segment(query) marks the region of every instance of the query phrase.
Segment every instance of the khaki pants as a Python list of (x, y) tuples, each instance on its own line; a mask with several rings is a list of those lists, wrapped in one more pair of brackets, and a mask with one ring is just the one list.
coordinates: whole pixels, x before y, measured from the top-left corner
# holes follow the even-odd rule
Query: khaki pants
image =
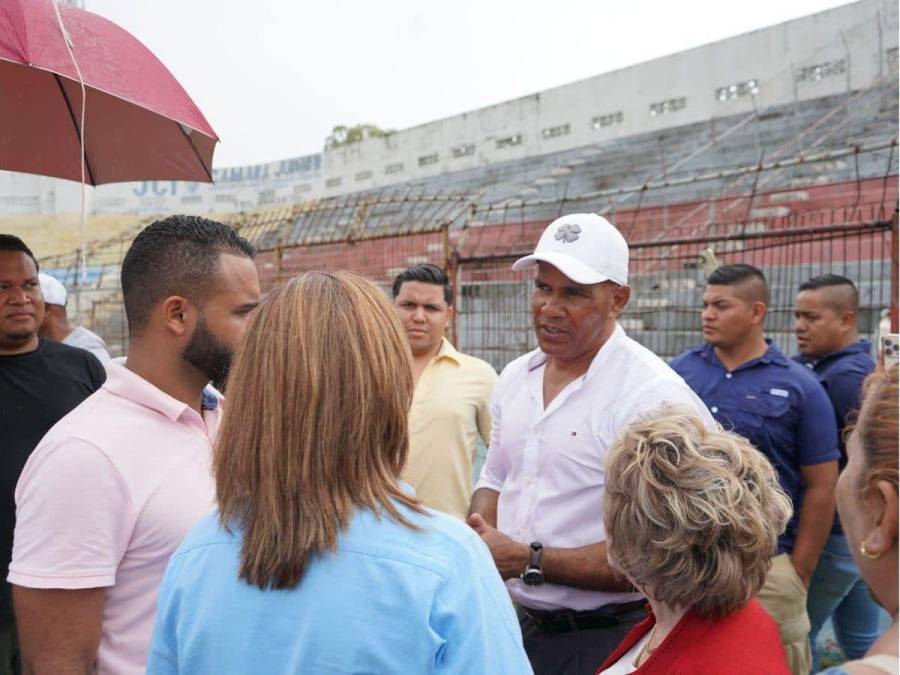
[(810, 623), (807, 613), (807, 591), (792, 564), (788, 554), (782, 554), (773, 558), (771, 567), (764, 584), (758, 595), (758, 599), (778, 625), (789, 667), (794, 675), (809, 675), (812, 663), (811, 650), (809, 641)]

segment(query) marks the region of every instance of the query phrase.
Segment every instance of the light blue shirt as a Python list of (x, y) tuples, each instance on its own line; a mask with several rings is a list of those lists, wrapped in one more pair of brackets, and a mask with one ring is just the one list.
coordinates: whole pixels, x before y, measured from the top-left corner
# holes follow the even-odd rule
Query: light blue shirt
[(424, 516), (398, 504), (399, 511), (422, 530), (415, 531), (383, 515), (379, 520), (369, 511), (358, 511), (347, 530), (339, 536), (337, 552), (313, 559), (299, 585), (291, 590), (261, 590), (238, 577), (242, 537), (221, 530), (215, 513), (198, 522), (171, 559), (159, 592), (158, 610), (147, 667), (147, 674), (310, 673), (396, 673), (404, 675), (422, 673), (508, 674), (531, 673), (513, 605), (484, 543), (466, 524), (433, 510)]

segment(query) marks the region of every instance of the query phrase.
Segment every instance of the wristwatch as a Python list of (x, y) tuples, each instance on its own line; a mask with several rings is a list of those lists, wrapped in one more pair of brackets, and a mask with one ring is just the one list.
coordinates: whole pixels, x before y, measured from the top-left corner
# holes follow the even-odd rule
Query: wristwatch
[(543, 545), (539, 542), (531, 542), (530, 547), (529, 560), (521, 576), (522, 581), (527, 585), (531, 586), (543, 584), (545, 580), (542, 568), (542, 561)]

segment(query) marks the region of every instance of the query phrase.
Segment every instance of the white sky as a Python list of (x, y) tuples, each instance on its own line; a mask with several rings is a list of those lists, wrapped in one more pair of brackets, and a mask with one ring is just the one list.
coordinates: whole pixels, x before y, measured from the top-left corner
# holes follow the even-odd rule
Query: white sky
[(320, 151), (331, 128), (338, 124), (372, 123), (385, 128), (400, 129), (521, 96), (844, 4), (841, 0), (756, 0), (749, 2), (698, 0), (454, 0), (440, 3), (412, 0), (86, 0), (86, 8), (120, 24), (145, 43), (175, 75), (204, 113), (222, 140), (215, 153), (216, 167), (271, 161)]

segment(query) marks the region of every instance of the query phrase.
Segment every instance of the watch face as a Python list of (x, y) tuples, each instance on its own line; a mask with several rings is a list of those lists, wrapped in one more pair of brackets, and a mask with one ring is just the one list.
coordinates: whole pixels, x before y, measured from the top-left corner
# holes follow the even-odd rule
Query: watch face
[(527, 585), (539, 585), (544, 583), (544, 577), (542, 571), (536, 568), (529, 568), (523, 573), (522, 578), (523, 582)]

